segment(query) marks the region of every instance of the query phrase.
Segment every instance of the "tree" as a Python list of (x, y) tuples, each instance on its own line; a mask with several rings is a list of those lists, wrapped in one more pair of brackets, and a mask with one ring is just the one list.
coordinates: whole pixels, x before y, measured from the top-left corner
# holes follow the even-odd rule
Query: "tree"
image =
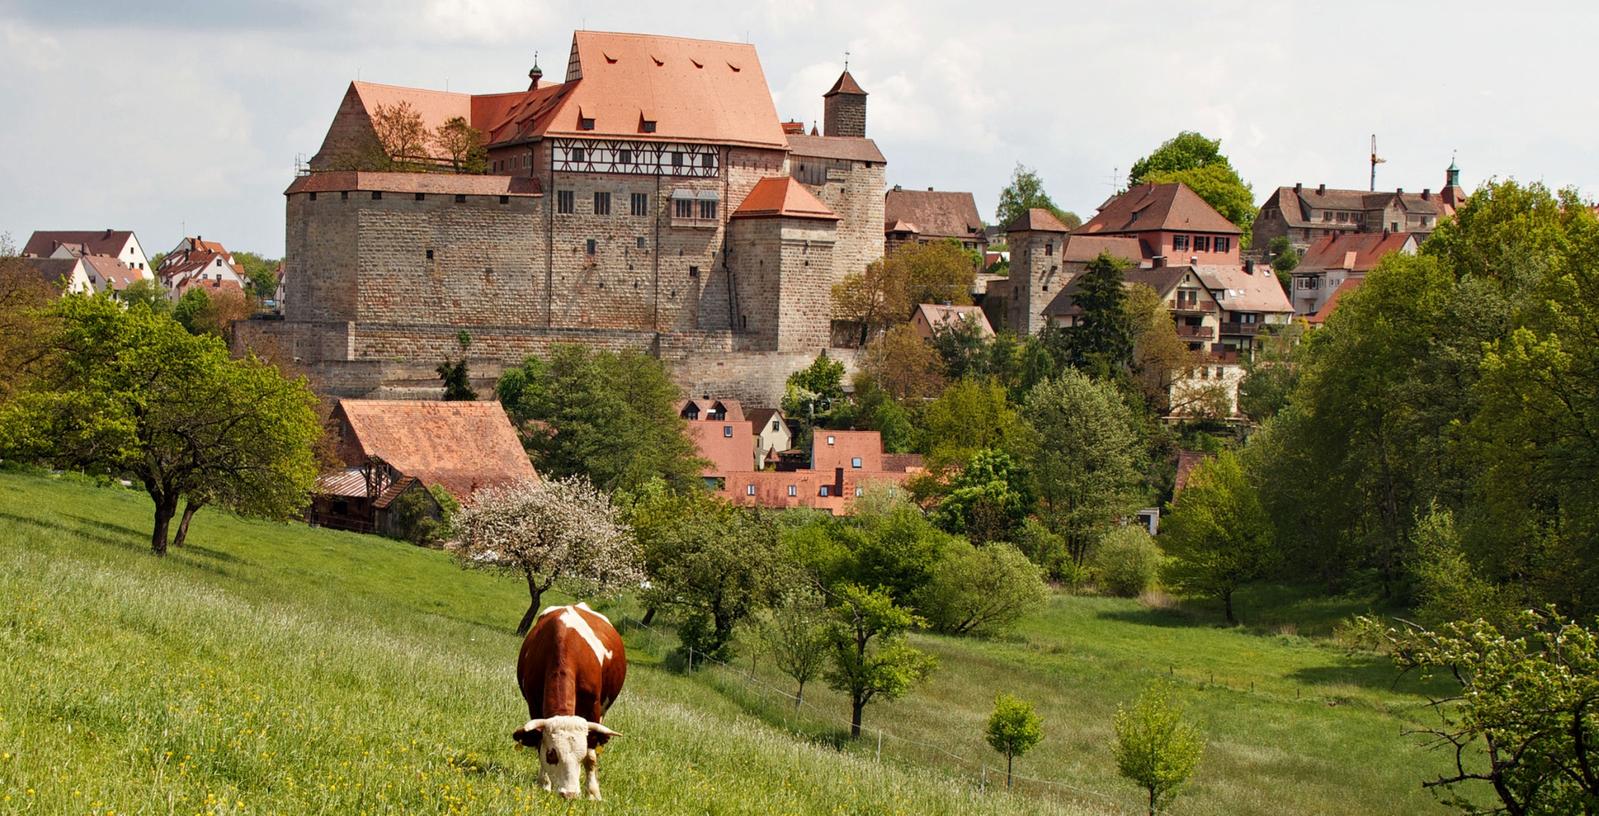
[(784, 592), (779, 601), (766, 612), (760, 623), (761, 639), (778, 668), (796, 682), (795, 705), (796, 711), (802, 706), (805, 685), (821, 673), (829, 655), (828, 611), (822, 595), (809, 586), (799, 585)]
[(824, 424), (831, 413), (844, 403), (843, 377), (846, 369), (842, 362), (833, 359), (823, 350), (810, 366), (794, 372), (787, 377), (782, 405), (785, 415), (802, 421), (809, 425)]
[[(1454, 772), (1423, 783), (1424, 787), (1452, 793), (1445, 802), (1467, 813), (1505, 813), (1517, 816), (1594, 813), (1599, 802), (1599, 760), (1594, 747), (1599, 740), (1599, 638), (1594, 631), (1549, 609), (1524, 611), (1504, 631), (1485, 621), (1451, 623), (1434, 632), (1412, 627), (1384, 632), (1400, 669), (1442, 676), (1459, 692), (1432, 703), (1442, 723), (1423, 731), (1431, 746), (1445, 746), (1453, 755)], [(1485, 811), (1460, 792), (1465, 786), (1486, 783), (1501, 806)]]
[(822, 585), (829, 586), (841, 581), (854, 583), (886, 593), (895, 603), (913, 607), (929, 583), (946, 547), (954, 538), (933, 526), (921, 509), (898, 492), (880, 485), (869, 489), (853, 503), (851, 516), (829, 530), (842, 549), (843, 557), (836, 561), (834, 574), (820, 576)]
[(186, 495), (193, 511), (213, 500), (240, 513), (286, 518), (303, 508), (317, 472), (310, 446), (322, 433), (314, 412), (315, 398), (300, 380), (285, 380), (275, 368), (255, 358), (232, 360), (218, 338), (191, 335), (172, 319), (140, 307), (126, 308), (105, 296), (64, 297), (54, 309), (50, 361), (0, 416), (0, 448), (13, 456), (130, 477), (142, 485), (154, 502), (153, 553), (165, 555), (171, 521)]
[(1255, 351), (1244, 363), (1245, 373), (1238, 388), (1238, 410), (1254, 422), (1261, 422), (1274, 416), (1286, 408), (1299, 379), (1300, 344), (1307, 327), (1304, 321), (1296, 320), (1284, 327), (1268, 327), (1257, 337)]
[(471, 387), (467, 356), (471, 341), (471, 335), (463, 329), (457, 336), (457, 343), (460, 349), (461, 355), (459, 361), (452, 361), (447, 355), (436, 371), (443, 383), (444, 390), (442, 397), (444, 401), (473, 401), (477, 399), (477, 392)]
[(1071, 230), (1079, 226), (1083, 221), (1074, 213), (1063, 210), (1056, 206), (1045, 191), (1041, 180), (1034, 170), (1018, 163), (1015, 167), (1009, 184), (1001, 191), (996, 216), (997, 223), (1002, 228), (1007, 227), (1030, 209), (1038, 208), (1049, 211)]
[(371, 121), (381, 154), (373, 157), (378, 165), (375, 169), (408, 171), (418, 169), (430, 159), (427, 149), (430, 135), (420, 113), (408, 101), (401, 101), (394, 105), (377, 105), (372, 112)]
[(600, 593), (639, 586), (644, 577), (638, 546), (609, 495), (580, 475), (543, 482), (528, 480), (480, 489), (452, 522), (448, 547), (462, 568), (493, 569), (522, 575), (528, 587), (530, 603), (516, 630), (517, 635), (525, 635), (539, 613), (542, 594), (560, 582)]
[(227, 289), (210, 292), (201, 288), (195, 287), (187, 290), (171, 308), (171, 315), (191, 334), (209, 334), (230, 343), (233, 334), (232, 327), (235, 321), (248, 319), (253, 309), (243, 293)]
[(909, 411), (891, 395), (877, 384), (871, 376), (863, 372), (857, 374), (853, 380), (854, 392), (852, 402), (842, 411), (835, 410), (833, 418), (835, 422), (845, 419), (847, 427), (858, 430), (873, 430), (879, 432), (883, 450), (887, 453), (909, 453), (915, 445), (916, 430)]
[(438, 506), (430, 491), (412, 489), (404, 492), (391, 503), (390, 511), (396, 519), (395, 526), (400, 538), (418, 546), (436, 545), (447, 526), (438, 519)]
[(233, 259), (244, 271), (250, 295), (258, 301), (271, 299), (275, 296), (278, 280), (279, 260), (265, 258), (255, 253), (244, 251), (232, 252)]
[(1242, 181), (1226, 156), (1220, 152), (1220, 140), (1211, 140), (1194, 131), (1183, 131), (1134, 163), (1129, 174), (1129, 187), (1147, 183), (1184, 183), (1243, 232), (1242, 242), (1246, 247), (1256, 212), (1251, 188)]
[(1186, 487), (1172, 503), (1162, 531), (1162, 541), (1170, 558), (1165, 580), (1179, 590), (1215, 596), (1222, 601), (1227, 623), (1236, 623), (1232, 595), (1242, 584), (1263, 576), (1275, 558), (1272, 525), (1236, 454), (1225, 450), (1193, 468)]
[(937, 351), (920, 336), (912, 325), (907, 323), (890, 328), (867, 343), (862, 352), (859, 363), (860, 371), (896, 400), (918, 400), (932, 398), (942, 391), (944, 386), (943, 364)]
[[(142, 306), (152, 312), (159, 314), (169, 313), (172, 309), (172, 302), (169, 298), (165, 289), (155, 280), (141, 278), (129, 284), (120, 295), (121, 302), (130, 308), (137, 306)], [(152, 258), (151, 267), (156, 266)]]
[(890, 254), (872, 263), (862, 272), (848, 275), (832, 288), (833, 317), (860, 326), (860, 341), (863, 346), (874, 336), (892, 326), (909, 320), (916, 305), (923, 303), (969, 304), (976, 268), (958, 241), (908, 242), (897, 247)]
[(1065, 330), (1070, 365), (1103, 377), (1126, 370), (1131, 365), (1134, 347), (1134, 327), (1128, 311), (1124, 274), (1129, 262), (1105, 251), (1089, 263), (1074, 283), (1079, 288), (1072, 301), (1081, 311), (1075, 325)]
[(1030, 474), (1006, 452), (989, 449), (980, 450), (951, 480), (948, 490), (930, 516), (934, 523), (949, 532), (965, 536), (974, 543), (980, 544), (992, 541), (1011, 541), (1033, 506)]
[(699, 490), (672, 495), (659, 480), (644, 487), (629, 516), (642, 554), (649, 586), (641, 595), (648, 607), (676, 609), (683, 615), (679, 633), (684, 647), (697, 654), (721, 660), (731, 658), (734, 629), (759, 609), (773, 602), (793, 577), (781, 550), (776, 528), (770, 517), (743, 509)]
[(585, 474), (603, 490), (629, 490), (659, 476), (677, 491), (699, 486), (701, 462), (675, 407), (680, 394), (661, 361), (639, 352), (611, 352), (564, 344), (553, 346), (545, 358), (528, 357), (521, 366), (507, 370), (496, 384), (496, 394), (520, 432), (541, 473), (557, 477)]
[(1143, 788), (1147, 794), (1148, 815), (1154, 816), (1192, 775), (1202, 757), (1204, 742), (1199, 730), (1184, 719), (1182, 709), (1172, 703), (1170, 686), (1157, 682), (1146, 688), (1131, 709), (1119, 705), (1113, 722), (1117, 739), (1113, 754), (1121, 775)]
[(1134, 382), (1146, 405), (1159, 414), (1166, 415), (1175, 408), (1172, 396), (1172, 384), (1189, 378), (1202, 362), (1202, 354), (1190, 350), (1186, 341), (1179, 337), (1172, 314), (1157, 292), (1147, 285), (1138, 284), (1128, 288), (1124, 307), (1132, 334), (1131, 370)]
[(922, 621), (912, 613), (897, 605), (886, 594), (846, 583), (837, 590), (829, 632), (833, 664), (824, 674), (829, 686), (850, 696), (851, 707), (851, 738), (860, 737), (863, 709), (875, 699), (893, 700), (902, 696), (928, 676), (937, 664), (934, 658), (910, 646), (905, 633)]
[(1144, 527), (1130, 525), (1116, 528), (1104, 536), (1094, 554), (1094, 563), (1100, 584), (1112, 594), (1124, 597), (1137, 597), (1151, 587), (1160, 571), (1163, 553)]
[(1138, 506), (1140, 443), (1124, 400), (1112, 385), (1096, 382), (1077, 370), (1067, 369), (1056, 378), (1037, 385), (1029, 394), (1025, 405), (1028, 431), (1028, 464), (1035, 480), (1039, 516), (1053, 531), (1064, 537), (1075, 564), (1083, 565), (1092, 544), (1119, 519), (1131, 514)]
[(49, 305), (60, 296), (52, 281), (43, 280), (26, 261), (14, 257), (0, 255), (0, 370), (8, 373), (0, 379), (0, 406), (5, 403), (9, 395), (19, 389), (47, 357), (50, 327), (47, 312)]
[(1007, 391), (994, 380), (966, 380), (956, 381), (923, 409), (921, 450), (926, 454), (929, 466), (936, 468), (951, 466), (963, 467), (980, 451), (985, 449), (1016, 450), (1023, 437), (1023, 424), (1016, 410), (1009, 404)]
[(1042, 722), (1031, 704), (1009, 694), (1002, 693), (996, 696), (994, 709), (987, 723), (986, 737), (990, 746), (1005, 756), (1007, 764), (1006, 788), (1011, 789), (1013, 760), (1031, 750), (1043, 737)]
[(454, 173), (481, 174), (487, 171), (487, 153), (482, 132), (472, 126), (461, 116), (449, 118), (432, 132), (432, 141), (449, 160)]
[(1025, 615), (1042, 607), (1048, 592), (1038, 569), (1014, 545), (996, 541), (979, 548), (957, 538), (948, 544), (932, 571), (931, 580), (918, 598), (917, 607), (936, 631), (958, 635), (994, 635), (1010, 631)]
[(989, 349), (991, 341), (984, 331), (983, 325), (974, 314), (959, 319), (943, 322), (933, 328), (930, 344), (942, 361), (944, 375), (953, 380), (968, 376), (989, 376)]

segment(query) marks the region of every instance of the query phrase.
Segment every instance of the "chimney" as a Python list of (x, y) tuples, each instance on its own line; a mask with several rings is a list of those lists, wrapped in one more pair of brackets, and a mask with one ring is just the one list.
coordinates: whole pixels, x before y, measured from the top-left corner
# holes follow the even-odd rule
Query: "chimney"
[(1396, 188), (1396, 194), (1402, 195), (1404, 192), (1403, 188)]
[(1326, 190), (1326, 186), (1324, 182), (1318, 185), (1317, 194), (1320, 195), (1324, 195)]
[(1196, 255), (1190, 257), (1190, 265), (1197, 266), (1199, 262), (1199, 257)]
[(104, 238), (109, 239), (113, 230), (110, 228), (106, 228)]
[(1244, 269), (1247, 274), (1253, 274), (1255, 266), (1255, 262), (1252, 260), (1245, 260), (1244, 265)]
[(1301, 182), (1296, 182), (1294, 189), (1295, 192), (1298, 193), (1302, 192), (1303, 186)]
[(935, 190), (933, 186), (928, 186), (927, 191), (931, 192)]
[(1430, 192), (1430, 188), (1424, 188), (1422, 195), (1422, 199), (1430, 201), (1431, 197)]
[(902, 187), (900, 184), (896, 184), (893, 188), (894, 191), (902, 191)]
[(1151, 258), (1152, 264), (1152, 268), (1162, 268), (1165, 266), (1166, 258), (1164, 255), (1156, 255)]

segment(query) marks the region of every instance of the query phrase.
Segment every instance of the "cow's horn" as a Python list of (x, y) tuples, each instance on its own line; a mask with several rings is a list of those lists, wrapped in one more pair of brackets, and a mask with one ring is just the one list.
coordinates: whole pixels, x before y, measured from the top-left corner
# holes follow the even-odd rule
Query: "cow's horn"
[(607, 737), (619, 737), (623, 735), (599, 723), (593, 722), (588, 722), (587, 725), (589, 730), (603, 735)]

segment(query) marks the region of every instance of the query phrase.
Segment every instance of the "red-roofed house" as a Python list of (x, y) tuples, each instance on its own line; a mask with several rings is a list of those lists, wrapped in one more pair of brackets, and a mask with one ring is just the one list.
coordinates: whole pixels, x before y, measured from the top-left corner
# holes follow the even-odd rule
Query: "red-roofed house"
[(177, 300), (190, 288), (201, 288), (209, 292), (227, 291), (243, 294), (245, 290), (245, 272), (224, 246), (215, 241), (204, 241), (201, 236), (186, 237), (164, 257), (156, 273), (172, 299)]
[(473, 493), (482, 487), (539, 478), (506, 414), (497, 402), (384, 400), (347, 400), (339, 400), (330, 419), (338, 434), (337, 452), (348, 467), (321, 475), (308, 520), (314, 525), (395, 535), (395, 520), (389, 511), (395, 499), (408, 492), (439, 486), (458, 501), (469, 504)]
[(991, 337), (995, 334), (981, 306), (962, 306), (935, 304), (919, 304), (913, 313), (911, 323), (917, 334), (925, 340), (931, 340), (939, 328), (953, 325), (969, 320), (976, 324), (982, 337)]
[(1139, 185), (1111, 198), (1101, 205), (1098, 213), (1072, 232), (1078, 235), (1102, 236), (1115, 235), (1138, 238), (1145, 258), (1165, 258), (1168, 265), (1238, 263), (1240, 230), (1183, 183)]
[(1010, 253), (1008, 285), (990, 284), (990, 292), (1000, 290), (1005, 300), (1005, 320), (1007, 327), (1020, 334), (1035, 334), (1049, 324), (1052, 305), (1073, 278), (1103, 252), (1118, 257), (1134, 266), (1148, 265), (1143, 246), (1137, 237), (1121, 235), (1091, 235), (1073, 234), (1067, 226), (1046, 209), (1030, 209), (1006, 227)]
[(1331, 296), (1347, 279), (1364, 277), (1384, 257), (1392, 253), (1415, 254), (1419, 242), (1413, 233), (1361, 232), (1357, 233), (1329, 233), (1312, 243), (1292, 273), (1293, 304), (1296, 314), (1307, 316), (1320, 312)]
[(1446, 184), (1437, 194), (1426, 188), (1420, 193), (1406, 193), (1402, 188), (1391, 191), (1372, 191), (1348, 189), (1331, 189), (1322, 184), (1313, 189), (1301, 184), (1276, 189), (1262, 205), (1252, 228), (1252, 239), (1256, 247), (1266, 247), (1273, 238), (1285, 237), (1302, 252), (1328, 237), (1353, 233), (1412, 233), (1420, 243), (1437, 228), (1438, 222), (1452, 217), (1466, 203), (1467, 195), (1460, 183), (1460, 171), (1453, 161), (1446, 171)]
[(1315, 328), (1324, 324), (1328, 317), (1338, 306), (1342, 298), (1361, 286), (1365, 280), (1364, 276), (1346, 278), (1330, 293), (1317, 312), (1305, 318), (1307, 323)]
[(968, 249), (985, 253), (987, 245), (983, 222), (977, 211), (973, 195), (969, 192), (907, 190), (897, 185), (886, 193), (884, 213), (885, 249), (889, 252), (902, 243), (955, 240)]
[(88, 231), (76, 230), (36, 231), (30, 236), (21, 253), (23, 257), (44, 258), (56, 258), (77, 257), (83, 255), (100, 255), (114, 258), (135, 270), (149, 271), (148, 259), (135, 234), (130, 230), (105, 229)]
[[(688, 432), (698, 447), (700, 457), (709, 462), (702, 475), (725, 498), (737, 504), (779, 509), (801, 507), (827, 510), (834, 514), (847, 513), (850, 503), (874, 483), (897, 485), (923, 468), (919, 456), (887, 456), (883, 453), (880, 435), (875, 431), (846, 431), (815, 428), (808, 467), (768, 470), (762, 469), (766, 462), (752, 456), (758, 440), (751, 423), (729, 417), (725, 420), (698, 419), (687, 422)], [(767, 408), (752, 414), (763, 427), (782, 424), (781, 415)]]

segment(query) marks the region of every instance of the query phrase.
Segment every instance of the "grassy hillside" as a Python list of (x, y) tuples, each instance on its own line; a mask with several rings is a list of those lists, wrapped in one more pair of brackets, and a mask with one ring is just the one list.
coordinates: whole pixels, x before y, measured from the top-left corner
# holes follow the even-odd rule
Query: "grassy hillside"
[[(487, 813), (568, 812), (534, 786), (535, 758), (514, 750), (508, 735), (526, 713), (511, 676), (517, 640), (508, 630), (526, 601), (518, 582), (458, 570), (441, 554), (369, 537), (200, 514), (189, 546), (160, 561), (147, 556), (148, 502), (138, 493), (0, 473), (0, 649), (8, 675), (0, 686), (0, 813)], [(929, 687), (902, 702), (869, 707), (866, 724), (889, 731), (879, 763), (874, 740), (836, 750), (843, 701), (823, 688), (807, 689), (807, 709), (795, 716), (765, 684), (787, 686), (757, 660), (755, 684), (744, 665), (683, 676), (656, 665), (668, 643), (649, 631), (630, 634), (634, 670), (608, 723), (627, 734), (605, 753), (600, 772), (608, 803), (576, 805), (577, 812), (728, 813), (1132, 813), (1140, 796), (1116, 778), (1107, 750), (1111, 712), (1154, 676), (1170, 676), (1212, 741), (1196, 782), (1172, 811), (1181, 814), (1442, 812), (1417, 783), (1445, 758), (1414, 749), (1398, 732), (1422, 712), (1415, 688), (1392, 686), (1392, 671), (1300, 638), (1217, 629), (1182, 614), (1148, 611), (1134, 602), (1060, 597), (1007, 642), (919, 638), (943, 663)], [(1024, 783), (1014, 797), (975, 788), (981, 773), (969, 762), (995, 759), (982, 741), (981, 726), (997, 689), (1034, 699), (1046, 720), (1046, 739), (1016, 770), (1061, 784)]]

